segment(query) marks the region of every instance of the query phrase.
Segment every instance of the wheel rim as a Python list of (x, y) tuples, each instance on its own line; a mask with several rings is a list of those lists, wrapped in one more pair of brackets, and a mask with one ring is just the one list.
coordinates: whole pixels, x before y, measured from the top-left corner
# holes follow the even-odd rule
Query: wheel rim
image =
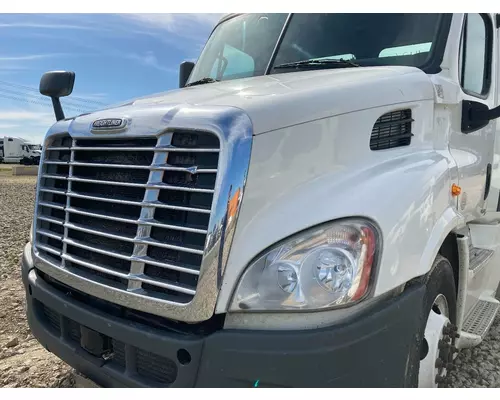
[(432, 306), (427, 319), (422, 346), (422, 351), (425, 352), (421, 356), (419, 375), (419, 387), (423, 387), (427, 388), (434, 387), (438, 387), (438, 381), (443, 381), (447, 374), (447, 367), (438, 368), (438, 364), (440, 359), (440, 343), (443, 343), (443, 332), (450, 323), (449, 318), (449, 307), (446, 298), (443, 294), (439, 294), (435, 299)]

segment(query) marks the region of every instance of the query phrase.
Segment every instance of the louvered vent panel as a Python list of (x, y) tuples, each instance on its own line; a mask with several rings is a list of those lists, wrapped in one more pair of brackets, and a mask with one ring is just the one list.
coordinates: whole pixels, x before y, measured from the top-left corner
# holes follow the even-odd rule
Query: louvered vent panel
[(411, 131), (413, 122), (411, 109), (407, 109), (403, 110), (393, 111), (392, 112), (385, 114), (378, 119), (373, 127), (370, 142), (370, 150), (381, 150), (404, 146), (408, 146), (411, 142), (411, 138), (413, 135)]

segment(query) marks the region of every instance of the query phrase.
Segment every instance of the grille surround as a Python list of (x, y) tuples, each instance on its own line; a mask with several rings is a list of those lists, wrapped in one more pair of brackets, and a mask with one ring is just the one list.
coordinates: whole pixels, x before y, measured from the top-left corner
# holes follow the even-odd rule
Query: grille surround
[[(48, 134), (44, 143), (44, 153), (42, 157), (36, 198), (34, 254), (36, 266), (48, 275), (76, 289), (93, 296), (131, 308), (168, 318), (189, 322), (197, 322), (209, 319), (213, 314), (235, 227), (237, 218), (227, 219), (229, 201), (232, 195), (238, 194), (238, 211), (240, 206), (250, 158), (252, 130), (250, 119), (240, 110), (216, 107), (205, 109), (185, 107), (178, 111), (174, 119), (163, 122), (166, 127), (153, 135), (146, 130), (138, 130), (152, 116), (146, 113), (135, 118), (135, 123), (129, 123), (125, 132), (116, 134), (91, 134), (89, 130), (69, 129)], [(68, 247), (76, 244), (69, 232), (77, 231), (89, 235), (96, 233), (71, 221), (68, 215), (73, 215), (72, 199), (81, 197), (81, 193), (73, 190), (72, 184), (100, 184), (73, 174), (76, 167), (82, 167), (74, 157), (83, 149), (76, 150), (77, 142), (103, 140), (145, 140), (152, 137), (157, 138), (157, 145), (152, 149), (133, 149), (139, 152), (154, 151), (153, 169), (146, 165), (134, 165), (135, 170), (150, 170), (148, 181), (121, 182), (118, 186), (145, 189), (145, 194), (143, 202), (127, 199), (99, 198), (100, 201), (126, 206), (140, 207), (141, 213), (136, 236), (126, 238), (134, 248), (132, 258), (127, 258), (131, 263), (130, 273), (114, 270), (112, 274), (116, 281), (98, 280), (73, 268), (74, 263), (83, 268), (96, 266), (85, 264), (68, 253)], [(166, 161), (170, 154), (182, 154), (182, 148), (171, 144), (172, 137), (176, 132), (212, 134), (217, 137), (220, 145), (216, 179), (212, 189), (202, 189), (183, 184), (183, 190), (192, 193), (209, 193), (213, 195), (211, 208), (203, 211), (209, 221), (206, 229), (188, 228), (192, 234), (206, 234), (204, 245), (195, 248), (190, 247), (188, 252), (201, 257), (197, 286), (193, 288), (176, 283), (171, 288), (169, 283), (162, 282), (164, 289), (180, 292), (190, 297), (181, 301), (161, 295), (152, 296), (149, 291), (151, 284), (158, 286), (158, 279), (143, 279), (146, 266), (164, 268), (165, 260), (150, 262), (148, 249), (152, 246), (171, 251), (185, 251), (189, 247), (181, 242), (179, 246), (150, 238), (153, 230), (161, 231), (154, 223), (154, 213), (158, 209), (158, 194), (162, 191), (180, 190), (177, 181), (165, 182), (166, 171), (181, 171), (180, 167), (169, 168)], [(47, 222), (58, 222), (47, 211), (43, 188), (52, 176), (46, 177), (49, 166), (54, 166), (54, 157), (47, 157), (49, 150), (63, 135), (70, 135), (72, 151), (69, 159), (57, 158), (69, 165), (67, 187), (61, 189), (65, 192), (67, 203), (59, 210), (65, 214), (62, 236), (63, 246), (58, 253), (62, 260), (47, 258), (47, 244), (39, 239), (43, 236), (57, 241), (62, 234), (44, 228)], [(106, 232), (98, 232), (98, 236), (105, 240), (124, 240), (124, 236)], [(180, 213), (192, 208), (170, 204), (165, 210)], [(92, 145), (93, 150), (98, 152), (107, 151), (104, 147)], [(186, 272), (184, 266), (173, 265), (182, 273)], [(83, 201), (97, 201), (97, 196), (91, 196)], [(190, 148), (195, 152), (204, 152), (203, 148)], [(91, 214), (83, 214), (78, 210), (83, 218), (91, 218)], [(193, 175), (202, 172), (191, 167)], [(127, 281), (121, 287), (117, 284), (121, 280)], [(123, 254), (113, 256), (124, 260)], [(110, 166), (98, 165), (102, 170)], [(49, 233), (58, 238), (50, 238)], [(147, 285), (148, 291), (142, 289)]]

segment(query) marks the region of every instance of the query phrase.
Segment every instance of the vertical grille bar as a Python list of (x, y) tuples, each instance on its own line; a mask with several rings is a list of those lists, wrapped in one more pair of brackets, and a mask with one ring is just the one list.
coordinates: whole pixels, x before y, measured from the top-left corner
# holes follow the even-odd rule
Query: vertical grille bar
[[(152, 226), (144, 222), (154, 220), (155, 206), (143, 206), (141, 212), (136, 235), (136, 239), (140, 240), (149, 238), (151, 235)], [(139, 258), (143, 259), (147, 256), (148, 244), (140, 243), (135, 243), (132, 256), (135, 259)], [(150, 188), (145, 190), (144, 202), (150, 204), (158, 201), (159, 193), (159, 189), (152, 189)], [(146, 263), (142, 261), (135, 260), (131, 262), (131, 275), (143, 275)], [(162, 181), (164, 172), (160, 170), (151, 170), (148, 179), (148, 184), (158, 183)], [(164, 152), (155, 152), (153, 159), (153, 165), (159, 165), (166, 164), (168, 153)], [(134, 279), (129, 279), (127, 291), (137, 291), (142, 289), (142, 281)], [(171, 139), (171, 135), (164, 135), (159, 138), (156, 146), (170, 145)]]
[[(62, 249), (62, 255), (67, 254), (67, 242), (63, 239), (68, 239), (69, 230), (67, 226), (69, 222), (70, 215), (68, 209), (71, 205), (71, 197), (66, 195), (65, 217), (65, 221), (63, 238)], [(70, 163), (74, 162), (75, 154), (74, 150), (70, 150), (70, 162), (68, 176), (69, 178), (73, 176), (73, 165)], [(71, 192), (71, 187), (72, 181), (68, 179), (67, 186), (67, 192)], [(63, 256), (61, 263), (62, 268), (66, 268), (66, 261)], [(76, 140), (72, 140), (71, 148), (74, 148), (76, 144)]]

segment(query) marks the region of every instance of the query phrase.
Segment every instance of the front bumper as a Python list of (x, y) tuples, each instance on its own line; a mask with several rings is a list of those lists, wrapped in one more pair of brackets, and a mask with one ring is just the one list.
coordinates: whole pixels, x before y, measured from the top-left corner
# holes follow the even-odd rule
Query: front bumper
[[(77, 370), (103, 387), (252, 387), (257, 383), (261, 387), (405, 387), (414, 385), (416, 372), (410, 357), (420, 323), (419, 317), (424, 291), (422, 286), (414, 286), (396, 298), (378, 304), (367, 312), (337, 326), (312, 330), (286, 331), (220, 330), (206, 336), (190, 336), (133, 322), (107, 314), (69, 297), (41, 278), (31, 261), (31, 247), (28, 243), (22, 259), (22, 275), (26, 290), (29, 327), (40, 343)], [(80, 330), (82, 326), (98, 332), (113, 343), (114, 358), (106, 360), (92, 355), (82, 348), (79, 341)]]

